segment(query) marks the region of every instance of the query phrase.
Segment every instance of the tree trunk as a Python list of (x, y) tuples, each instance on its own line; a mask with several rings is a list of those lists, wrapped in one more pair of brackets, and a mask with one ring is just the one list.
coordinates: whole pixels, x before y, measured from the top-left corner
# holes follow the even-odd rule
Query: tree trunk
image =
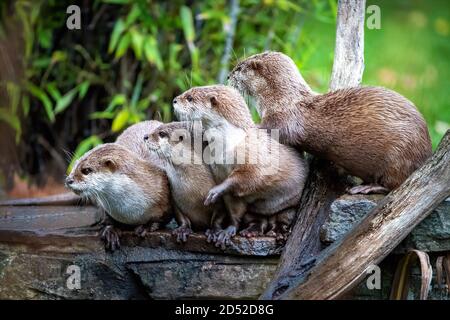
[(330, 84), (330, 90), (335, 90), (350, 87), (358, 86), (361, 82), (364, 69), (364, 29), (365, 7), (365, 0), (340, 0), (338, 4), (338, 10), (336, 38), (334, 60), (332, 74)]
[(293, 299), (331, 299), (338, 298), (351, 289), (365, 276), (365, 272), (369, 267), (382, 261), (412, 230), (419, 223), (435, 208), (450, 195), (450, 129), (441, 141), (438, 149), (430, 160), (422, 167), (411, 175), (400, 187), (389, 194), (348, 234), (342, 239), (323, 251), (316, 259), (312, 267), (308, 266), (298, 270), (298, 276), (295, 287), (285, 292), (282, 298)]
[[(272, 299), (280, 297), (293, 285), (299, 270), (303, 270), (314, 263), (314, 258), (322, 249), (319, 236), (320, 228), (328, 216), (331, 203), (344, 192), (347, 185), (339, 175), (334, 167), (328, 162), (313, 158), (310, 162), (310, 175), (305, 187), (297, 214), (297, 218), (280, 260), (280, 263), (275, 276), (260, 299)], [(337, 31), (334, 63), (330, 88), (332, 90), (359, 85), (361, 80), (364, 66), (363, 61), (363, 40), (365, 1), (353, 0), (343, 0), (338, 3)]]

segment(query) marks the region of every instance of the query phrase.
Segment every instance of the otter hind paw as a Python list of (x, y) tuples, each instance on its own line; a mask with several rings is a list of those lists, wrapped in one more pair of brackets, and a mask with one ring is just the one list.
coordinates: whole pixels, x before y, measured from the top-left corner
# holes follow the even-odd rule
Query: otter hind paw
[(367, 185), (360, 185), (347, 189), (347, 192), (352, 195), (359, 194), (366, 194), (364, 195), (371, 194), (385, 194), (389, 193), (389, 189), (386, 188), (382, 186), (374, 184), (369, 184)]
[(230, 226), (223, 230), (220, 230), (218, 234), (217, 233), (217, 238), (215, 242), (215, 247), (219, 247), (223, 250), (225, 250), (227, 246), (231, 244), (231, 238), (235, 236), (237, 231), (237, 228), (233, 226)]

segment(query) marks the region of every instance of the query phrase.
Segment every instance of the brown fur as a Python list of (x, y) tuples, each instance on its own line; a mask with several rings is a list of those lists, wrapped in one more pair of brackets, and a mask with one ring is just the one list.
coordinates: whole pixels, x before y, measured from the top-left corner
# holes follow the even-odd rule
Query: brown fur
[(144, 142), (144, 136), (157, 128), (164, 123), (154, 120), (149, 120), (147, 121), (143, 121), (133, 125), (124, 130), (121, 135), (117, 136), (116, 143), (121, 145), (134, 152), (142, 158), (153, 162), (157, 161), (157, 157), (153, 156), (148, 151), (148, 149)]
[[(241, 141), (237, 143), (234, 150), (246, 155), (246, 161), (242, 164), (212, 164), (212, 169), (218, 185), (210, 191), (209, 196), (212, 200), (217, 196), (225, 195), (232, 198), (225, 201), (231, 216), (231, 225), (237, 228), (245, 212), (246, 205), (252, 213), (271, 216), (287, 208), (295, 206), (300, 199), (307, 172), (306, 164), (296, 151), (273, 140), (266, 133), (255, 135), (256, 129), (247, 106), (241, 95), (236, 90), (226, 86), (216, 85), (212, 86), (192, 88), (176, 98), (174, 102), (175, 111), (182, 119), (201, 119), (205, 130), (212, 129), (218, 130), (225, 139), (233, 144), (234, 135), (244, 137)], [(270, 168), (259, 163), (255, 164), (250, 163), (249, 159), (256, 154), (259, 160), (265, 159), (268, 163), (274, 166)], [(246, 204), (236, 211), (229, 207), (240, 202)], [(274, 153), (275, 148), (279, 149), (279, 154)]]
[(389, 189), (395, 189), (432, 154), (431, 143), (426, 124), (422, 116), (411, 102), (397, 93), (381, 87), (360, 87), (338, 90), (324, 94), (317, 94), (312, 91), (303, 79), (293, 61), (283, 53), (269, 52), (253, 56), (239, 63), (230, 74), (229, 79), (231, 85), (256, 98), (259, 111), (262, 117), (261, 128), (279, 128), (282, 142), (300, 147), (309, 152), (332, 161), (345, 169), (351, 174), (361, 178), (367, 183), (376, 183)]
[[(72, 183), (68, 183), (68, 187), (80, 195), (95, 199), (95, 192), (100, 192), (103, 188), (112, 190), (116, 187), (120, 188), (122, 186), (107, 185), (103, 185), (102, 182), (88, 184), (89, 188), (85, 189), (75, 188), (76, 185), (90, 182), (95, 173), (101, 173), (108, 177), (115, 174), (118, 178), (111, 183), (121, 183), (121, 177), (125, 176), (129, 178), (134, 185), (133, 190), (138, 193), (145, 201), (146, 205), (145, 210), (142, 214), (145, 221), (138, 223), (132, 223), (127, 221), (128, 217), (112, 217), (121, 222), (127, 224), (142, 224), (150, 222), (154, 222), (167, 223), (170, 218), (169, 190), (167, 178), (163, 171), (154, 165), (145, 160), (121, 145), (114, 143), (108, 143), (99, 146), (88, 152), (84, 156), (78, 160), (67, 179), (68, 180), (74, 179)], [(105, 205), (105, 209), (107, 212), (111, 205), (110, 203)], [(127, 194), (121, 195), (126, 198)]]
[[(211, 226), (212, 218), (216, 211), (222, 208), (219, 204), (205, 207), (203, 203), (210, 189), (215, 186), (215, 182), (211, 170), (202, 160), (202, 145), (200, 139), (200, 150), (195, 150), (194, 145), (193, 132), (188, 122), (173, 122), (166, 124), (162, 124), (156, 129), (146, 136), (147, 145), (151, 153), (157, 156), (166, 172), (169, 179), (173, 203), (175, 208), (177, 221), (180, 227), (204, 231)], [(181, 149), (188, 156), (189, 163), (176, 163), (172, 157), (176, 149), (178, 153)], [(184, 140), (179, 140), (181, 136)]]

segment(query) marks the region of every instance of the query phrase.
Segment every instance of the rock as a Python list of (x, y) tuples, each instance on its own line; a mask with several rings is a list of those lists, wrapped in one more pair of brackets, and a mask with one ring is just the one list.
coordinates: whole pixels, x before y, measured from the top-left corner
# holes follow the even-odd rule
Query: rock
[[(346, 233), (370, 211), (383, 197), (379, 195), (371, 195), (367, 196), (357, 195), (344, 195), (333, 202), (331, 206), (331, 212), (321, 229), (321, 241), (327, 245), (339, 239)], [(432, 252), (445, 251), (450, 250), (450, 201), (444, 201), (425, 219), (415, 228), (396, 250), (396, 252), (402, 252), (409, 248), (416, 248), (420, 250)]]
[(375, 207), (380, 197), (378, 196), (362, 196), (358, 195), (352, 196), (348, 195), (344, 195), (333, 202), (330, 209), (331, 211), (329, 216), (322, 227), (320, 237), (321, 237), (321, 241), (327, 244), (334, 242), (340, 238), (351, 229), (353, 225), (360, 221), (371, 209)]
[[(272, 238), (247, 239), (239, 236), (233, 239), (231, 246), (224, 251), (207, 242), (203, 234), (192, 234), (186, 243), (177, 243), (169, 230), (153, 232), (142, 238), (138, 237), (131, 231), (124, 231), (121, 237), (121, 248), (113, 253), (105, 251), (103, 242), (100, 240), (99, 233), (103, 219), (102, 215), (93, 207), (58, 206), (40, 207), (22, 207), (0, 206), (0, 299), (118, 299), (221, 298), (257, 298), (269, 281), (277, 266), (278, 259), (273, 257), (278, 255), (283, 247)], [(68, 273), (73, 266), (79, 270), (80, 288), (74, 288), (67, 284), (72, 274)]]

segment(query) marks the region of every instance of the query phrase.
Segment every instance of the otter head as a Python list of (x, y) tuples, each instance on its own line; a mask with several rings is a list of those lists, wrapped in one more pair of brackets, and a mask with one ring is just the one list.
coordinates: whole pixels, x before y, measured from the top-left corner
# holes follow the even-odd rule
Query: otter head
[(283, 53), (277, 52), (267, 52), (254, 55), (238, 63), (230, 73), (228, 77), (229, 84), (241, 92), (249, 95), (258, 99), (265, 99), (270, 101), (282, 99), (291, 94), (308, 94), (311, 90), (302, 77), (297, 67), (292, 59)]
[(179, 156), (186, 157), (190, 156), (191, 146), (191, 137), (187, 122), (174, 122), (166, 124), (162, 124), (144, 136), (144, 139), (150, 152), (156, 154), (159, 158), (173, 162), (178, 162), (176, 160)]
[(223, 85), (214, 85), (210, 86), (195, 87), (188, 90), (174, 99), (173, 104), (175, 112), (180, 119), (185, 120), (200, 120), (206, 129), (212, 127), (218, 126), (224, 123), (224, 121), (241, 128), (245, 128), (253, 126), (251, 115), (245, 101), (238, 91), (231, 87)]

